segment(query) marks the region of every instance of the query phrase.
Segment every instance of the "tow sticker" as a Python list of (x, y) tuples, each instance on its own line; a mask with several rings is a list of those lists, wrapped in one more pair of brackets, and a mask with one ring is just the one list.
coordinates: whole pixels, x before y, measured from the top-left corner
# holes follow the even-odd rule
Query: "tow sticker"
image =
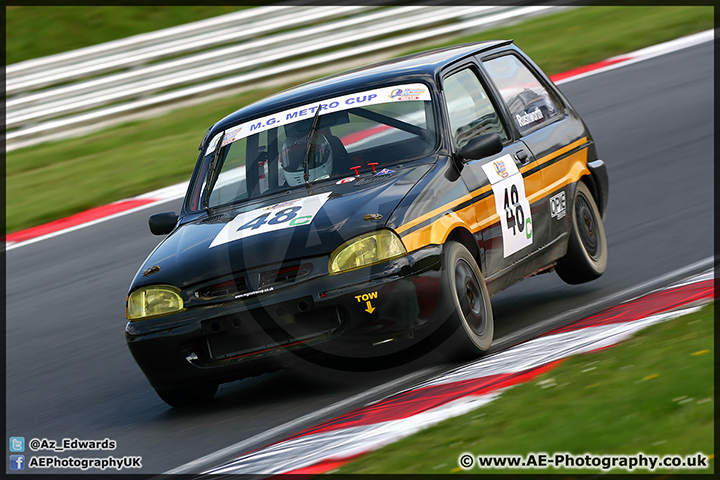
[(482, 166), (491, 184), (495, 199), (496, 210), (500, 218), (503, 242), (503, 256), (507, 257), (533, 243), (533, 233), (531, 213), (529, 202), (526, 197), (523, 178), (511, 156), (506, 155)]
[(311, 196), (284, 202), (242, 213), (226, 224), (211, 243), (210, 248), (244, 238), (268, 232), (310, 224), (331, 194), (327, 193)]
[(357, 302), (362, 304), (367, 307), (363, 310), (367, 312), (371, 315), (376, 308), (372, 305), (372, 301), (377, 299), (378, 295), (377, 291), (367, 293), (355, 296)]

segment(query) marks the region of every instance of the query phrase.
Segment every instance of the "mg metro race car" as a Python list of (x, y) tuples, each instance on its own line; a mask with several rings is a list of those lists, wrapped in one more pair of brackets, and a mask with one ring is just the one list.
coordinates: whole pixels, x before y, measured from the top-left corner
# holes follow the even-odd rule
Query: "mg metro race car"
[(489, 350), (494, 330), (490, 296), (531, 275), (554, 269), (567, 284), (595, 280), (606, 268), (607, 246), (602, 223), (608, 196), (607, 170), (583, 121), (548, 77), (511, 41), (490, 41), (452, 47), (400, 58), (304, 84), (246, 106), (209, 127), (199, 147), (200, 153), (180, 212), (153, 215), (149, 221), (151, 232), (166, 236), (139, 269), (128, 291), (126, 339), (133, 356), (163, 401), (176, 406), (212, 398), (219, 384), (288, 365), (300, 358), (342, 370), (384, 366), (434, 347), (453, 360), (469, 359)]

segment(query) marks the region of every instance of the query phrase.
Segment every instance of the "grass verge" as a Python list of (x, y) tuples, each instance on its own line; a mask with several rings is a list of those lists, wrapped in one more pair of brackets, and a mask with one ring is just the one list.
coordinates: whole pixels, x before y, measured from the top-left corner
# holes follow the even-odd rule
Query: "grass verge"
[[(652, 473), (712, 473), (714, 469), (714, 304), (709, 304), (698, 312), (647, 328), (625, 342), (603, 351), (571, 357), (552, 370), (527, 383), (509, 389), (497, 400), (465, 415), (448, 420), (362, 457), (333, 473), (515, 473), (590, 474), (601, 471), (584, 469), (479, 469), (461, 470), (458, 465), (459, 456), (466, 452), (476, 455), (525, 455), (538, 452), (604, 455), (613, 454), (633, 455), (641, 452), (647, 455), (692, 455), (700, 452), (710, 456), (709, 469), (695, 470), (658, 469)], [(616, 468), (609, 473), (627, 473)], [(642, 469), (633, 473), (651, 473)]]
[[(6, 234), (118, 200), (143, 193), (188, 179), (194, 165), (198, 143), (209, 125), (244, 105), (281, 89), (274, 88), (255, 91), (172, 112), (164, 116), (114, 127), (99, 133), (12, 151), (6, 157)], [(583, 7), (529, 20), (513, 26), (494, 29), (457, 39), (456, 43), (492, 38), (512, 38), (550, 75), (653, 44), (713, 27), (713, 7)]]

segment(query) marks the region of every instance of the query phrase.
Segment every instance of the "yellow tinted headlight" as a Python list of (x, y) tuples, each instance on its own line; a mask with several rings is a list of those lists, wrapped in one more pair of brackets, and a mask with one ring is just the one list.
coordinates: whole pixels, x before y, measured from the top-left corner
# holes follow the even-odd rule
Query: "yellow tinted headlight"
[(183, 310), (184, 304), (182, 299), (179, 294), (179, 289), (171, 286), (148, 286), (136, 290), (129, 295), (127, 300), (126, 313), (128, 320), (132, 321), (136, 321), (177, 312)]
[(343, 244), (332, 253), (329, 264), (329, 270), (331, 275), (340, 273), (371, 265), (406, 255), (406, 250), (400, 238), (393, 232), (389, 230), (380, 230), (363, 235)]

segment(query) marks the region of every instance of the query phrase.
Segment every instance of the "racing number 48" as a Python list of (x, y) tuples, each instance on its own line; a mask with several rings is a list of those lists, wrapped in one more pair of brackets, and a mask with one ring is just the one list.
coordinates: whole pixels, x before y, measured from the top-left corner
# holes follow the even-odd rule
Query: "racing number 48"
[(264, 214), (248, 222), (237, 229), (239, 231), (248, 228), (255, 230), (266, 224), (273, 225), (289, 222), (291, 226), (300, 225), (308, 222), (308, 216), (297, 217), (297, 213), (302, 207), (296, 206), (277, 211), (271, 219), (267, 220), (271, 213)]
[(518, 189), (515, 183), (508, 188), (504, 188), (504, 208), (506, 216), (507, 226), (508, 230), (512, 229), (513, 236), (525, 231), (525, 235), (529, 240), (532, 236), (532, 222), (530, 217), (526, 215), (522, 204), (520, 201)]
[(523, 232), (525, 225), (525, 217), (522, 205), (519, 204), (519, 196), (517, 188), (515, 184), (513, 184), (508, 193), (508, 188), (505, 188), (504, 199), (504, 207), (506, 215), (508, 229), (512, 228), (513, 232), (513, 235), (517, 234), (516, 227), (519, 232)]

